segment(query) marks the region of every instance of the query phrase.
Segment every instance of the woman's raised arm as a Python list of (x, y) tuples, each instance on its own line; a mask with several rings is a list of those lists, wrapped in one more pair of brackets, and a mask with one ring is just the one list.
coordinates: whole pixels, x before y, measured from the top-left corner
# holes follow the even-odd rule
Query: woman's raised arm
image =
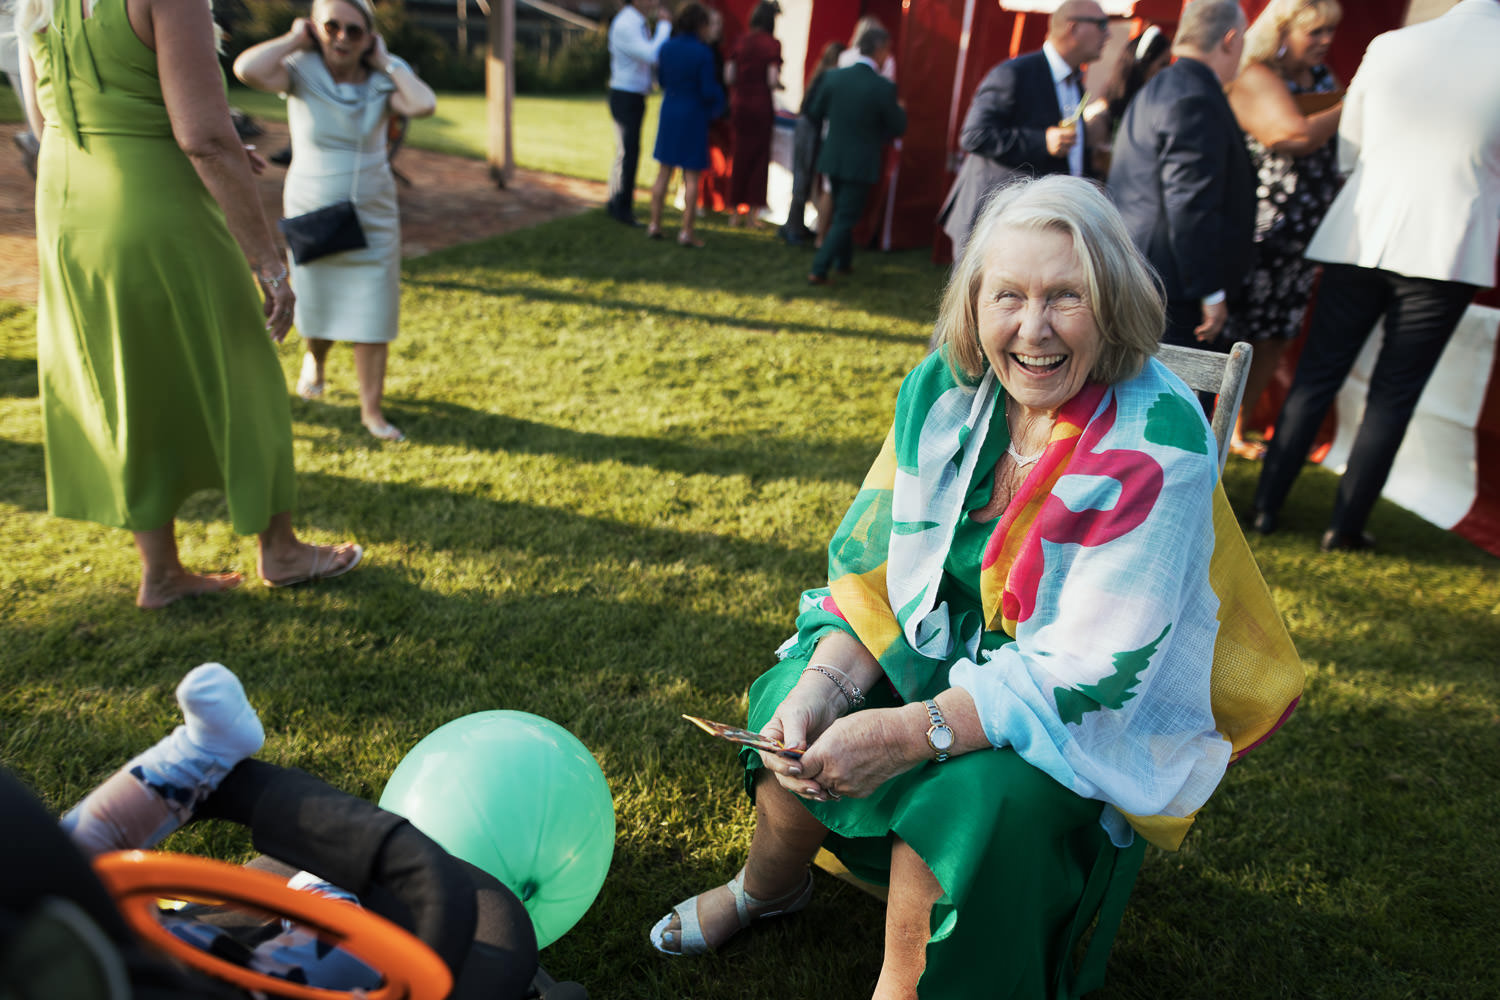
[(370, 67), (386, 74), (396, 86), (396, 92), (391, 97), (389, 103), (391, 112), (410, 118), (420, 118), (432, 115), (436, 108), (436, 94), (404, 60), (391, 58), (382, 36), (376, 34), (372, 49), (366, 58)]
[(1257, 63), (1246, 67), (1231, 87), (1228, 94), (1231, 106), (1242, 129), (1272, 152), (1293, 156), (1306, 156), (1325, 145), (1337, 133), (1341, 108), (1340, 104), (1306, 117), (1302, 114), (1282, 78), (1267, 66)]
[(260, 43), (244, 51), (236, 58), (233, 69), (237, 78), (251, 88), (272, 93), (283, 93), (291, 87), (290, 75), (284, 64), (285, 58), (298, 51), (311, 51), (317, 49), (311, 21), (305, 18), (297, 18), (286, 34)]

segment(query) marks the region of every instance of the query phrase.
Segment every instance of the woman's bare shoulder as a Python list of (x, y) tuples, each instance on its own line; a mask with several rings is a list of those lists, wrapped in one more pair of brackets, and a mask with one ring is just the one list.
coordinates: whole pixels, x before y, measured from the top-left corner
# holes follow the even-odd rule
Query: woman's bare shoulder
[(1287, 93), (1287, 83), (1277, 72), (1264, 63), (1251, 63), (1243, 69), (1230, 87), (1231, 96), (1238, 92), (1250, 97)]

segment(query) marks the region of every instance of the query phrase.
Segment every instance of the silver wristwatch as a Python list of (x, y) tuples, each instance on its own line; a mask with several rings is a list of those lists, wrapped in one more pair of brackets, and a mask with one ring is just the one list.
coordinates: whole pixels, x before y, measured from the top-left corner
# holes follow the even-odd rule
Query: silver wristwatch
[(935, 700), (929, 699), (924, 702), (931, 724), (926, 733), (927, 740), (934, 754), (935, 761), (941, 763), (948, 759), (955, 742), (955, 736), (952, 729), (946, 724)]

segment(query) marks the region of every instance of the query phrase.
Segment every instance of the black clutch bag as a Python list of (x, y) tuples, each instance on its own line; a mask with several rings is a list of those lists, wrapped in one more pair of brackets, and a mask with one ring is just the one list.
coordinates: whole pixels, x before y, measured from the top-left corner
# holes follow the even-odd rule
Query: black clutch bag
[(294, 217), (279, 219), (278, 226), (287, 242), (296, 263), (302, 265), (332, 254), (367, 247), (367, 242), (352, 201), (346, 200)]

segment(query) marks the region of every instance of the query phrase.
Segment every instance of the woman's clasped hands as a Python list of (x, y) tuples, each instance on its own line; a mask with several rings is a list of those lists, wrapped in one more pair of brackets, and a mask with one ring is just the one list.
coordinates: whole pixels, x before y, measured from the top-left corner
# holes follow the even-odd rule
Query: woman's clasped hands
[(762, 762), (784, 788), (806, 799), (823, 802), (845, 797), (860, 798), (870, 795), (885, 782), (930, 758), (922, 729), (914, 729), (912, 723), (919, 720), (906, 709), (870, 709), (843, 715), (848, 703), (832, 682), (810, 667), (761, 731), (793, 748), (807, 748), (797, 760), (762, 751)]

